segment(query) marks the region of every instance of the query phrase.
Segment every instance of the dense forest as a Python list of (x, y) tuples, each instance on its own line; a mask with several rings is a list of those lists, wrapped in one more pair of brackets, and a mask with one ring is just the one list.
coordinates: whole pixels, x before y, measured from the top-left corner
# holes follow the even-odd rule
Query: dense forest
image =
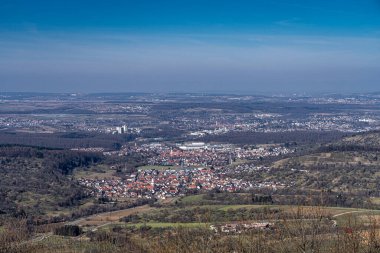
[(333, 142), (339, 140), (344, 136), (346, 136), (346, 134), (336, 131), (316, 132), (318, 131), (295, 131), (293, 132), (264, 133), (258, 132), (233, 132), (221, 135), (209, 135), (201, 138), (202, 141), (207, 142), (218, 142), (238, 144), (258, 144), (281, 143), (296, 143), (302, 145), (309, 144), (324, 143)]
[(122, 145), (122, 143), (133, 140), (136, 137), (132, 135), (112, 135), (108, 134), (76, 132), (62, 133), (29, 133), (6, 131), (0, 131), (0, 145), (11, 144), (42, 147), (66, 149), (77, 148), (102, 147), (108, 149), (116, 149)]
[(67, 175), (71, 174), (73, 170), (78, 167), (85, 167), (98, 162), (102, 159), (101, 155), (94, 153), (84, 153), (71, 151), (8, 145), (0, 146), (0, 213), (21, 216), (32, 213), (37, 214), (43, 214), (47, 211), (57, 209), (60, 207), (72, 206), (78, 204), (81, 199), (88, 197), (85, 189), (70, 179)]

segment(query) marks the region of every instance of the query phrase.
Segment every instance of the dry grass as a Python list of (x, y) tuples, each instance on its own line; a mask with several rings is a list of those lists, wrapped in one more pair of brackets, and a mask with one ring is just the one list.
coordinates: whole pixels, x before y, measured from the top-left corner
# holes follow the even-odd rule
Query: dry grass
[(123, 217), (134, 214), (146, 212), (155, 209), (147, 205), (143, 205), (145, 206), (140, 206), (133, 208), (129, 208), (129, 209), (110, 212), (98, 214), (96, 215), (90, 216), (78, 222), (78, 225), (85, 226), (100, 226), (109, 223), (113, 222), (117, 222)]

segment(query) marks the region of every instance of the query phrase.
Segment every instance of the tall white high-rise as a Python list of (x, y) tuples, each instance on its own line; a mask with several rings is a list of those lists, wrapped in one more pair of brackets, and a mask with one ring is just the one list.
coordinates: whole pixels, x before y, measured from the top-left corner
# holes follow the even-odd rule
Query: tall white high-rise
[(116, 130), (118, 134), (122, 134), (123, 132), (123, 128), (121, 127), (116, 127)]

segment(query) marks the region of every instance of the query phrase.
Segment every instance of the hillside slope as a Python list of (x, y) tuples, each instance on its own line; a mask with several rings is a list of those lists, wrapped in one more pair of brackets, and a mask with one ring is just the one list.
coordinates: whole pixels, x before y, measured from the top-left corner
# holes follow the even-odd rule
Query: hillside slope
[(86, 191), (67, 176), (75, 167), (84, 166), (99, 160), (99, 156), (95, 154), (86, 154), (61, 150), (52, 150), (18, 146), (0, 146), (0, 213), (11, 215), (44, 214), (49, 211), (56, 211), (62, 208), (77, 204), (81, 199), (86, 197)]

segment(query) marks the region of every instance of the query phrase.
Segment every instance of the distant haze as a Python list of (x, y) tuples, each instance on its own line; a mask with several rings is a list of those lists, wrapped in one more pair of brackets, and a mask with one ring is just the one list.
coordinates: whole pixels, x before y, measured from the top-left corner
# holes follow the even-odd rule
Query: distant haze
[(5, 0), (0, 2), (0, 91), (75, 92), (296, 92), (367, 92), (380, 90), (380, 1), (370, 0), (359, 1), (341, 0), (319, 1), (305, 0), (209, 1), (188, 0), (180, 1), (169, 0), (157, 1), (146, 0), (132, 1), (36, 1)]

